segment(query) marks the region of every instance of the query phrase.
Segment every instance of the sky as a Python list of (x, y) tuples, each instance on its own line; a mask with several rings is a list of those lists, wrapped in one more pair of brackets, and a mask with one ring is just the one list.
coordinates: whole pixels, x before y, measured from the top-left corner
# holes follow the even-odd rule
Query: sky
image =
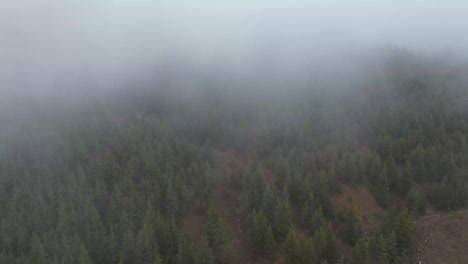
[(281, 64), (283, 69), (293, 71), (301, 65), (336, 65), (352, 57), (348, 55), (386, 46), (402, 47), (416, 53), (429, 54), (449, 53), (464, 57), (468, 52), (468, 1), (403, 0), (357, 1), (312, 0), (308, 1), (292, 0), (236, 0), (164, 1), (152, 0), (0, 0), (0, 95), (3, 101), (9, 100), (9, 95), (29, 97), (73, 94), (77, 91), (92, 93), (100, 88), (117, 86), (130, 78), (138, 78), (139, 74), (158, 64), (175, 59), (194, 62), (201, 67), (216, 66), (232, 69), (266, 66)]

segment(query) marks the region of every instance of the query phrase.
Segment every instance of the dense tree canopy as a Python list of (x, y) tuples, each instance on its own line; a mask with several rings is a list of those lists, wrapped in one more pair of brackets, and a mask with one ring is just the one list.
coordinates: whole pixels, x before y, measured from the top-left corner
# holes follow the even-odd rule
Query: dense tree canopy
[[(238, 263), (243, 260), (273, 261), (281, 259), (288, 263), (403, 263), (412, 259), (415, 252), (415, 218), (424, 213), (427, 206), (447, 210), (466, 206), (468, 199), (468, 112), (459, 103), (462, 90), (459, 81), (446, 78), (442, 70), (430, 65), (406, 67), (423, 59), (398, 50), (379, 72), (357, 87), (342, 91), (323, 88), (261, 91), (260, 95), (228, 92), (209, 83), (196, 95), (185, 97), (170, 89), (149, 89), (136, 92), (119, 94), (105, 102), (92, 102), (79, 108), (36, 111), (15, 134), (0, 142), (0, 263), (92, 263), (96, 264), (131, 263)], [(333, 201), (343, 185), (359, 185), (369, 189), (388, 214), (376, 225), (367, 227), (352, 206), (344, 210)], [(354, 247), (350, 256), (342, 256), (340, 239)], [(418, 186), (434, 186), (423, 191)]]

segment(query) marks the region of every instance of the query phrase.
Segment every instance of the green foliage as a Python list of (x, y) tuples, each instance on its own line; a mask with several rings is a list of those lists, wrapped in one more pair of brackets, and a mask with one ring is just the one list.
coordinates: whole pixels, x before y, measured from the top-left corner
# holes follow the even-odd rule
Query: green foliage
[(336, 263), (340, 260), (340, 256), (336, 239), (336, 235), (330, 225), (326, 225), (328, 226), (323, 226), (317, 230), (314, 236), (314, 241), (315, 249), (317, 256), (319, 260), (325, 260), (329, 263)]
[(468, 203), (468, 180), (457, 179), (449, 180), (446, 176), (442, 182), (433, 192), (430, 197), (431, 203), (436, 207), (440, 209), (454, 209), (466, 206)]
[[(415, 225), (414, 216), (405, 209), (401, 209), (399, 210), (390, 212), (386, 217), (381, 227), (381, 238), (375, 238), (379, 244), (383, 242), (378, 239), (383, 239), (384, 247), (390, 263), (403, 254), (409, 256), (413, 256), (416, 248), (415, 241)], [(379, 251), (374, 249), (373, 254)]]
[(408, 194), (406, 200), (406, 206), (409, 212), (415, 215), (424, 215), (424, 214), (426, 210), (426, 201), (420, 194), (418, 190), (417, 190), (414, 186)]
[(270, 186), (267, 186), (266, 190), (263, 197), (262, 204), (262, 209), (268, 221), (271, 222), (274, 220), (275, 214), (276, 209), (278, 205), (277, 198), (274, 192)]
[(196, 259), (195, 253), (190, 239), (186, 234), (182, 233), (179, 238), (179, 240), (177, 250), (177, 255), (176, 262), (177, 264), (181, 264), (188, 263), (186, 264), (195, 263)]
[(377, 233), (373, 233), (369, 240), (368, 246), (369, 248), (369, 253), (371, 261), (371, 263), (382, 264), (389, 264), (390, 262), (389, 255), (386, 242), (384, 236), (380, 233), (375, 232)]
[(390, 192), (388, 179), (386, 173), (382, 173), (378, 176), (376, 186), (376, 200), (379, 205), (383, 208), (385, 208), (389, 207), (390, 203)]
[(31, 239), (29, 252), (28, 257), (28, 262), (32, 264), (44, 264), (48, 263), (47, 256), (43, 245), (39, 238), (36, 234), (34, 234)]
[(290, 228), (286, 237), (284, 241), (281, 246), (283, 257), (284, 255), (284, 260), (285, 264), (294, 264), (299, 262), (299, 248), (297, 239), (293, 228)]
[(359, 240), (362, 235), (362, 225), (360, 221), (357, 217), (353, 207), (347, 207), (344, 212), (343, 215), (344, 224), (345, 224), (343, 228), (343, 237), (346, 242), (350, 245), (353, 245)]
[[(224, 93), (209, 87), (197, 96), (184, 97), (169, 89), (158, 89), (111, 97), (104, 102), (90, 102), (85, 106), (51, 109), (41, 108), (29, 117), (13, 120), (12, 132), (0, 137), (0, 263), (143, 263), (241, 263), (246, 261), (237, 240), (232, 241), (226, 230), (232, 230), (236, 237), (247, 237), (251, 256), (274, 262), (278, 245), (289, 263), (336, 263), (341, 261), (334, 232), (338, 230), (345, 241), (354, 247), (350, 262), (383, 264), (412, 262), (415, 249), (414, 218), (424, 213), (426, 199), (437, 209), (455, 209), (468, 205), (468, 179), (467, 112), (462, 104), (462, 85), (441, 77), (439, 67), (404, 52), (389, 55), (389, 61), (370, 82), (350, 89), (345, 95), (326, 89), (272, 90), (259, 96), (247, 96), (242, 92)], [(343, 184), (363, 186), (372, 190), (379, 205), (390, 212), (381, 226), (372, 232), (367, 243), (363, 238), (361, 224), (352, 209), (344, 211), (342, 227), (335, 220), (334, 196), (338, 194)], [(416, 190), (422, 182), (436, 186), (428, 198)], [(304, 228), (304, 237), (291, 231), (297, 222)], [(192, 235), (204, 231), (203, 241), (191, 241)], [(217, 83), (229, 86), (219, 77)], [(328, 220), (333, 223), (336, 230), (326, 224)], [(395, 210), (397, 204), (408, 209)]]
[(311, 226), (313, 231), (316, 231), (322, 227), (325, 226), (326, 222), (323, 214), (322, 211), (321, 207), (319, 207), (315, 209), (315, 211), (312, 216), (311, 222)]
[(333, 230), (329, 224), (326, 229), (327, 239), (326, 258), (329, 264), (330, 263), (338, 263), (341, 257), (339, 252), (338, 245), (336, 240), (336, 236)]
[(276, 241), (283, 241), (287, 235), (291, 226), (292, 215), (291, 208), (289, 201), (286, 199), (279, 203), (275, 211), (275, 213), (273, 221), (273, 233), (275, 237)]
[(210, 246), (214, 248), (217, 248), (223, 245), (226, 241), (226, 237), (223, 220), (222, 219), (217, 210), (210, 206), (208, 209), (207, 223), (205, 232)]
[(247, 230), (249, 250), (251, 255), (255, 257), (264, 257), (272, 260), (275, 256), (276, 244), (273, 234), (271, 226), (261, 211), (257, 214), (254, 210), (248, 217)]
[(214, 264), (215, 262), (215, 260), (211, 249), (209, 246), (208, 240), (206, 236), (202, 237), (201, 246), (196, 259), (196, 264)]
[(369, 255), (366, 241), (362, 238), (360, 238), (356, 243), (353, 249), (351, 256), (349, 260), (349, 264), (370, 264)]
[(299, 258), (297, 263), (304, 264), (313, 264), (317, 263), (317, 258), (314, 246), (311, 238), (305, 237), (301, 237), (298, 242), (298, 254)]

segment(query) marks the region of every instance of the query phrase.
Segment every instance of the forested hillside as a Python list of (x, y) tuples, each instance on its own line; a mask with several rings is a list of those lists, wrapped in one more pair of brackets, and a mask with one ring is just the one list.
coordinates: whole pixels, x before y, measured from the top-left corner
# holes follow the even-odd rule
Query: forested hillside
[[(466, 207), (468, 200), (468, 125), (466, 68), (397, 50), (382, 57), (365, 79), (346, 85), (332, 82), (328, 85), (310, 82), (300, 84), (281, 82), (275, 87), (254, 89), (260, 82), (233, 82), (229, 79), (207, 77), (189, 81), (194, 88), (189, 91), (177, 88), (183, 73), (170, 75), (163, 81), (146, 81), (101, 100), (91, 100), (72, 107), (54, 106), (33, 106), (2, 122), (16, 125), (2, 128), (0, 156), (0, 263), (23, 264), (29, 263), (134, 264), (278, 263), (299, 264), (305, 263), (396, 264), (412, 263), (416, 252), (416, 220), (428, 210), (452, 210)], [(371, 194), (365, 201), (376, 204), (376, 214), (363, 210), (360, 200), (345, 192), (357, 188)]]

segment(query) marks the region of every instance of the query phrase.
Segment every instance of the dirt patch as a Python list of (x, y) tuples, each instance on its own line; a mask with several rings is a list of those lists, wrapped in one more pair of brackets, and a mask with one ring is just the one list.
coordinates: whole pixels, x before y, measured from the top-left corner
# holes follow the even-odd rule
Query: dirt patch
[(419, 191), (423, 196), (427, 196), (432, 193), (432, 192), (438, 185), (438, 184), (434, 182), (429, 182), (431, 183), (420, 183), (416, 184), (416, 186)]
[(241, 217), (240, 209), (238, 205), (240, 204), (240, 194), (234, 191), (223, 188), (219, 188), (215, 191), (214, 198), (215, 204), (217, 208), (220, 212), (228, 232), (229, 238), (233, 243), (233, 245), (236, 249), (240, 256), (244, 259), (248, 259), (248, 253), (247, 240)]
[(463, 264), (468, 263), (468, 210), (453, 212), (440, 212), (425, 216), (419, 219), (417, 223), (417, 254), (415, 263), (419, 264)]
[(350, 205), (353, 206), (357, 215), (361, 220), (366, 225), (374, 222), (375, 219), (380, 219), (386, 211), (379, 207), (375, 200), (374, 196), (370, 190), (365, 186), (355, 186), (343, 185), (342, 188), (341, 193), (334, 197), (334, 202), (336, 207), (338, 211), (342, 211), (345, 207)]
[(191, 213), (186, 217), (185, 221), (185, 225), (189, 233), (190, 234), (195, 246), (198, 247), (203, 236), (205, 231), (206, 219), (206, 217), (199, 215), (195, 213)]

